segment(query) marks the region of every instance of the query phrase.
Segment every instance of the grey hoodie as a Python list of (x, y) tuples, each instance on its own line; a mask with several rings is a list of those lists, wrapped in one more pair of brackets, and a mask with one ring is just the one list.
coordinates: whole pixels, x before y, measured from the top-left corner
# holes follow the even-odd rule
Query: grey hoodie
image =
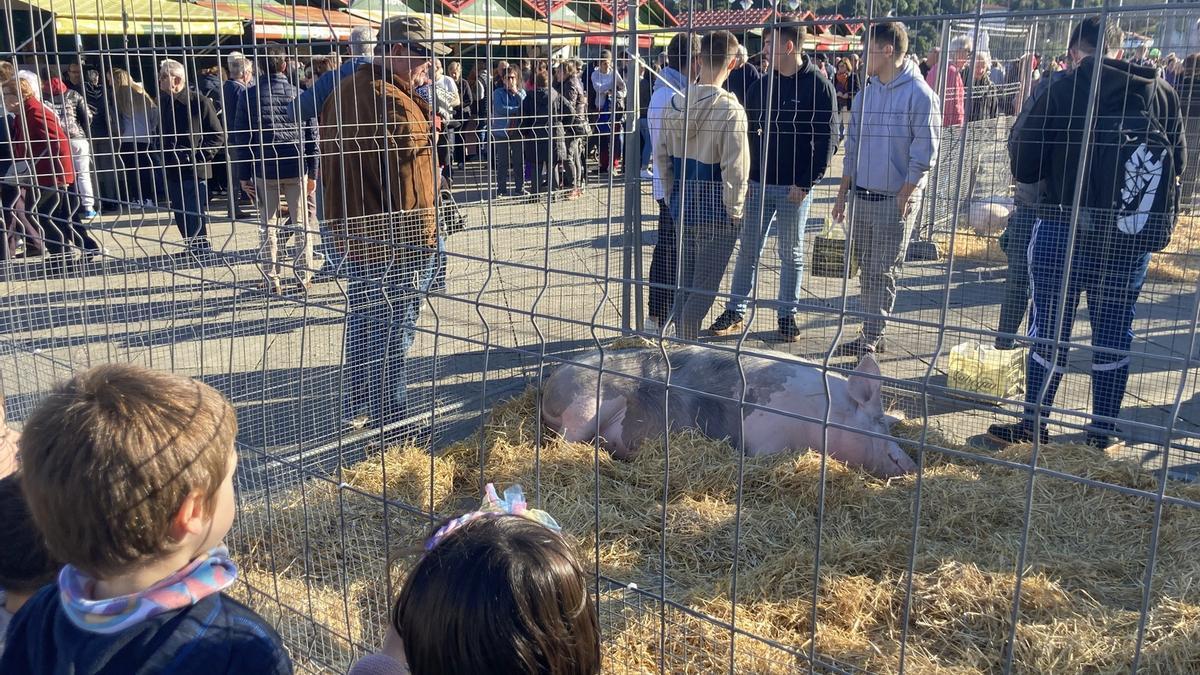
[(851, 179), (853, 186), (871, 191), (894, 194), (907, 182), (921, 187), (936, 160), (941, 130), (942, 114), (937, 96), (920, 75), (917, 66), (906, 60), (893, 80), (885, 84), (875, 77), (853, 99), (850, 124), (846, 139), (843, 175)]

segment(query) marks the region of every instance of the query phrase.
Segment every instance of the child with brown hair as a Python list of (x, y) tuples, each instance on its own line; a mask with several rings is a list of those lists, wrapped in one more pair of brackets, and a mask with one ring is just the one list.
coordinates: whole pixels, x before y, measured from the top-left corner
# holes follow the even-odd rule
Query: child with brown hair
[(426, 544), (426, 552), (409, 574), (392, 611), (391, 626), (382, 653), (370, 655), (356, 664), (350, 675), (434, 675), (446, 673), (487, 673), (491, 675), (591, 675), (600, 671), (600, 644), (597, 614), (583, 570), (553, 518), (541, 510), (527, 508), (520, 486), (510, 487), (501, 498), (489, 483), (481, 509), (442, 523)]
[(276, 632), (255, 613), (222, 593), (236, 580), (237, 569), (221, 542), (233, 523), (236, 417), (230, 402), (211, 387), (189, 378), (127, 365), (105, 365), (83, 372), (57, 387), (26, 419), (21, 438), (21, 479), (29, 509), (51, 555), (65, 563), (56, 584), (40, 590), (12, 620), (0, 672), (124, 675), (158, 673), (216, 675), (220, 673), (289, 674), (293, 671)]

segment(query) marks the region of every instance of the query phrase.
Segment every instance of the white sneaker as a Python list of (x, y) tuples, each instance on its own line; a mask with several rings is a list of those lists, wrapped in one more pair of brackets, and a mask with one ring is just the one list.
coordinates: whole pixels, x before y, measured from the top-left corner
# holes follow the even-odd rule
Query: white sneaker
[(654, 174), (653, 173), (652, 168), (645, 168), (640, 173), (640, 177), (646, 180), (650, 180), (654, 178)]

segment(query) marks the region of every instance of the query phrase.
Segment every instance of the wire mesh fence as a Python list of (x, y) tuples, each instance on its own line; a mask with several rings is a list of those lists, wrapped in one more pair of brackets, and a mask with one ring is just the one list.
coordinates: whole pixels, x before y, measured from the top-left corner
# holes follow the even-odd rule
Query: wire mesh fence
[[(484, 483), (519, 483), (575, 540), (599, 608), (605, 668), (617, 672), (1116, 671), (1189, 672), (1200, 668), (1194, 542), (1200, 527), (1196, 337), (1200, 232), (1195, 175), (1200, 117), (1200, 3), (938, 5), (905, 21), (910, 55), (881, 72), (869, 31), (892, 20), (891, 6), (860, 2), (850, 17), (771, 5), (728, 10), (683, 3), (419, 6), (353, 2), (344, 11), (269, 3), (5, 3), (6, 74), (7, 156), (0, 376), (8, 417), (16, 426), (53, 383), (86, 366), (120, 360), (196, 376), (226, 394), (239, 412), (239, 510), (229, 544), (242, 571), (234, 593), (276, 626), (300, 672), (340, 672), (381, 645), (394, 599), (433, 522), (476, 506)], [(1157, 68), (1177, 107), (1155, 110), (1182, 168), (1173, 234), (1163, 247), (1127, 251), (1096, 235), (1086, 195), (1103, 148), (1102, 70), (1068, 44), (1072, 29), (1093, 16), (1121, 23), (1123, 62)], [(1076, 148), (1040, 180), (1058, 185), (1053, 213), (1046, 189), (1017, 179), (1014, 124), (1056, 125), (1038, 95), (1065, 100), (1083, 135), (1031, 144)], [(747, 50), (728, 68), (706, 66), (707, 52), (659, 57), (675, 34), (707, 35), (727, 28)], [(902, 74), (936, 105), (922, 115), (884, 91)], [(894, 187), (869, 181), (892, 168), (916, 188), (908, 211)], [(893, 446), (906, 460), (890, 479), (870, 475)], [(1007, 431), (1010, 446), (986, 440), (991, 425), (1027, 424)], [(401, 15), (422, 20), (390, 32), (379, 25)], [(881, 118), (875, 100), (905, 106)], [(719, 73), (725, 88), (693, 83)], [(773, 184), (783, 163), (797, 176)], [(932, 154), (913, 159), (922, 137)]]

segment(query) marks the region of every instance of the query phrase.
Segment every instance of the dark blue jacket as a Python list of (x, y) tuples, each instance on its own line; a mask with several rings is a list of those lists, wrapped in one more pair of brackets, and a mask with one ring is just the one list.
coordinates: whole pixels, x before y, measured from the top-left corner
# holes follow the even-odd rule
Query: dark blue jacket
[(133, 626), (112, 634), (93, 633), (78, 628), (62, 610), (57, 585), (50, 585), (40, 591), (12, 618), (5, 650), (0, 660), (0, 673), (51, 675), (144, 675), (168, 673), (172, 675), (291, 675), (292, 667), (278, 635), (262, 618), (243, 605), (223, 594), (210, 595), (187, 608), (154, 616)]
[(316, 178), (318, 158), (316, 120), (302, 117), (298, 90), (284, 73), (276, 73), (258, 80), (258, 85), (249, 90), (243, 105), (239, 106), (234, 123), (233, 143), (239, 163), (237, 169), (239, 180), (250, 180), (252, 176), (268, 179), (296, 178), (302, 175)]
[(342, 80), (351, 76), (359, 66), (372, 63), (372, 59), (365, 57), (357, 57), (341, 64), (337, 70), (331, 70), (325, 73), (315, 81), (311, 87), (300, 95), (301, 113), (306, 119), (319, 117), (326, 100), (337, 88)]

